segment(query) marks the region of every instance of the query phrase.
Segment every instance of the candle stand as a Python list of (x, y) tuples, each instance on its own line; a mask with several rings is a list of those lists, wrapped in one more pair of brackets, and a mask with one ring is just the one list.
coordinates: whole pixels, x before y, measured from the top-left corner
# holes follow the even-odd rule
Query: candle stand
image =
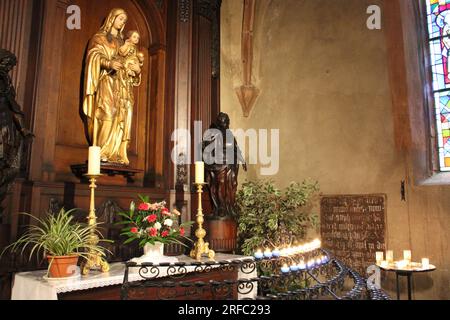
[(203, 255), (207, 255), (210, 259), (214, 259), (215, 255), (215, 252), (209, 248), (209, 243), (204, 241), (206, 235), (206, 231), (203, 227), (204, 219), (202, 208), (202, 192), (204, 183), (196, 183), (197, 185), (198, 200), (197, 219), (198, 228), (195, 232), (197, 239), (195, 243), (193, 248), (190, 253), (190, 257), (199, 261), (200, 261)]
[[(94, 226), (91, 231), (90, 238), (91, 238), (90, 243), (91, 245), (96, 246), (99, 242), (99, 238), (95, 226), (97, 225), (97, 221), (95, 205), (95, 189), (97, 188), (96, 181), (102, 174), (88, 174), (86, 175), (89, 179), (90, 183), (90, 206), (88, 220), (88, 226)], [(97, 251), (90, 249), (88, 253), (88, 257), (81, 265), (81, 274), (86, 275), (92, 270), (101, 270), (101, 272), (109, 272), (109, 265), (106, 261), (103, 254)]]

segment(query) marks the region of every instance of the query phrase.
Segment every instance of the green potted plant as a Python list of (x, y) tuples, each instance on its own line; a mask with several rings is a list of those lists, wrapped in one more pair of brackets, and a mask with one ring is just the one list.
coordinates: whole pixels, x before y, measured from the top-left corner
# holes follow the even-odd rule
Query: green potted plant
[(301, 183), (293, 182), (283, 191), (277, 188), (272, 180), (258, 180), (244, 183), (236, 196), (237, 210), (238, 234), (238, 243), (243, 254), (252, 256), (256, 250), (267, 246), (280, 248), (280, 247), (289, 245), (296, 241), (303, 239), (306, 235), (308, 228), (317, 227), (318, 215), (310, 213), (312, 200), (319, 190), (317, 182), (304, 181)]
[[(37, 221), (37, 225), (30, 225), (27, 231), (16, 241), (8, 246), (3, 250), (2, 255), (8, 250), (15, 252), (21, 248), (21, 254), (27, 248), (31, 248), (29, 258), (30, 260), (35, 252), (37, 254), (42, 253), (49, 263), (48, 274), (49, 278), (61, 278), (73, 276), (76, 269), (77, 263), (80, 257), (87, 259), (89, 249), (97, 252), (104, 256), (104, 248), (98, 245), (92, 245), (92, 240), (91, 233), (95, 231), (101, 238), (101, 234), (96, 229), (96, 225), (90, 225), (74, 222), (72, 213), (75, 209), (67, 211), (63, 207), (57, 215), (48, 214), (45, 218), (40, 219), (29, 214), (22, 213)], [(100, 240), (104, 242), (110, 240)]]

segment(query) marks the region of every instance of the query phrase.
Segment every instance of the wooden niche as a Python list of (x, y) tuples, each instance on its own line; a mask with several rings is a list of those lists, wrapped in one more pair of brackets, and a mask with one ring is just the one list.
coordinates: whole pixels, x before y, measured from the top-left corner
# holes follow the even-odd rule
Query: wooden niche
[[(144, 187), (154, 187), (155, 176), (163, 176), (164, 118), (165, 111), (164, 105), (165, 58), (164, 39), (165, 41), (162, 12), (155, 3), (147, 1), (126, 1), (114, 0), (104, 1), (78, 0), (71, 3), (80, 6), (82, 17), (82, 30), (70, 30), (64, 27), (58, 28), (64, 32), (60, 37), (61, 41), (58, 45), (49, 41), (45, 42), (46, 49), (57, 48), (52, 59), (52, 68), (59, 82), (48, 89), (48, 95), (57, 95), (57, 107), (47, 117), (47, 123), (53, 123), (55, 128), (40, 129), (48, 141), (43, 148), (45, 159), (41, 166), (43, 172), (48, 171), (48, 176), (43, 175), (43, 180), (58, 182), (80, 182), (71, 171), (71, 165), (86, 163), (88, 145), (82, 120), (83, 80), (84, 58), (89, 40), (100, 28), (111, 9), (118, 7), (123, 8), (128, 14), (128, 20), (125, 29), (125, 33), (129, 30), (138, 30), (141, 36), (140, 49), (145, 54), (142, 82), (135, 90), (136, 103), (133, 111), (132, 138), (129, 151), (130, 168), (141, 170), (135, 177), (133, 186)], [(122, 177), (111, 178), (105, 177), (101, 183), (119, 185), (131, 185)], [(50, 23), (44, 26), (44, 33), (49, 31)], [(50, 130), (54, 130), (54, 144), (50, 146), (53, 134)], [(39, 161), (34, 162), (35, 169), (39, 167)], [(43, 106), (37, 105), (38, 114)], [(35, 125), (42, 126), (42, 122)], [(65, 23), (64, 19), (59, 20)]]

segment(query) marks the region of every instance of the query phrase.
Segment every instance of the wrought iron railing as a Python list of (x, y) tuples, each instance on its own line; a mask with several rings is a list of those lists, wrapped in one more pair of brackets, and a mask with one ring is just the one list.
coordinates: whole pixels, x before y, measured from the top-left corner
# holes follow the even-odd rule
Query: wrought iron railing
[[(145, 263), (140, 265), (131, 262), (127, 263), (121, 293), (122, 299), (136, 299), (143, 298), (145, 294), (145, 289), (154, 288), (158, 299), (167, 300), (183, 297), (195, 298), (204, 296), (206, 294), (217, 300), (235, 299), (239, 294), (246, 300), (308, 300), (325, 299), (348, 300), (382, 300), (389, 299), (388, 294), (372, 285), (367, 283), (366, 279), (353, 270), (344, 265), (340, 260), (334, 258), (327, 250), (317, 249), (308, 253), (265, 259), (259, 259), (250, 258), (241, 260), (197, 262), (186, 263), (182, 262), (173, 264), (163, 263), (159, 264)], [(238, 279), (198, 281), (182, 281), (190, 274), (208, 274), (214, 270), (226, 272), (229, 274), (239, 274)], [(318, 256), (324, 258), (320, 262), (295, 271), (283, 272), (281, 268), (286, 265), (295, 265), (302, 261), (308, 261), (317, 260)], [(137, 269), (141, 280), (137, 281), (128, 281), (131, 268)], [(256, 293), (249, 297), (252, 292)]]

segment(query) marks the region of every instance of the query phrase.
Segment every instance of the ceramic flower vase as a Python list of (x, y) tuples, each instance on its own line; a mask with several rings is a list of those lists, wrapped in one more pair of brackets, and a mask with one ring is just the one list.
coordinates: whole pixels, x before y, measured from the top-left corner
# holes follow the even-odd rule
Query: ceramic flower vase
[(138, 258), (130, 260), (139, 264), (146, 263), (151, 263), (155, 264), (164, 263), (173, 263), (178, 262), (178, 259), (175, 257), (164, 256), (164, 244), (160, 242), (157, 242), (154, 244), (147, 243), (144, 247), (144, 255)]

